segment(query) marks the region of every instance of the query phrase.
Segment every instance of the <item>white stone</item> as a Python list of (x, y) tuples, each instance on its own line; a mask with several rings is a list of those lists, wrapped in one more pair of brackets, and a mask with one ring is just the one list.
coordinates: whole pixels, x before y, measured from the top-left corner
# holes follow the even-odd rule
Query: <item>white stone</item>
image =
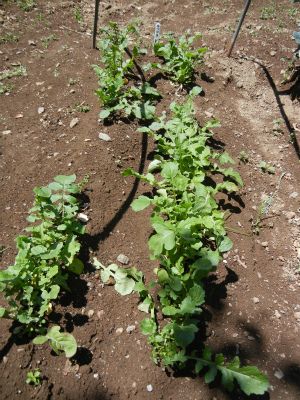
[(110, 136), (105, 133), (99, 133), (98, 137), (100, 137), (98, 138), (104, 141), (110, 141), (112, 140)]

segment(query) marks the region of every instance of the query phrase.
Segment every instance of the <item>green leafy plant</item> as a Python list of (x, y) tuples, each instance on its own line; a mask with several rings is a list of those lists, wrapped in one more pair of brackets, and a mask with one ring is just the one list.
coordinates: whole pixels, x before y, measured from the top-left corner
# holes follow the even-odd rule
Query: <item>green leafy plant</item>
[(50, 346), (56, 354), (61, 355), (59, 354), (65, 353), (66, 358), (71, 358), (76, 354), (77, 350), (77, 344), (75, 338), (71, 334), (64, 332), (60, 332), (60, 326), (52, 326), (48, 331), (46, 335), (42, 335), (38, 336), (33, 339), (33, 343), (37, 345), (41, 345), (49, 341)]
[(36, 1), (34, 0), (17, 0), (17, 3), (22, 10), (27, 12), (32, 10), (36, 5)]
[(11, 84), (3, 84), (1, 81), (0, 84), (0, 95), (7, 93), (10, 93), (13, 89), (14, 86)]
[(205, 54), (207, 51), (207, 47), (202, 47), (194, 49), (193, 44), (195, 40), (201, 38), (201, 34), (199, 32), (191, 36), (189, 32), (181, 36), (176, 40), (173, 34), (169, 34), (162, 37), (160, 41), (154, 43), (154, 54), (163, 60), (163, 64), (157, 63), (147, 64), (146, 70), (152, 67), (158, 68), (167, 76), (172, 80), (180, 84), (189, 84), (194, 81), (195, 73), (195, 68), (203, 63)]
[[(220, 192), (230, 193), (238, 191), (242, 183), (240, 175), (230, 167), (223, 166), (234, 162), (226, 152), (214, 152), (208, 143), (212, 135), (211, 129), (219, 125), (218, 121), (210, 120), (201, 128), (194, 116), (193, 98), (198, 94), (200, 89), (196, 87), (190, 92), (187, 102), (181, 104), (171, 103), (172, 119), (166, 120), (165, 114), (149, 126), (139, 129), (153, 137), (157, 144), (157, 155), (149, 165), (147, 174), (141, 175), (130, 168), (123, 172), (125, 176), (133, 175), (147, 182), (154, 187), (154, 196), (142, 195), (131, 204), (133, 211), (141, 211), (151, 205), (153, 209), (151, 223), (154, 232), (148, 242), (152, 260), (158, 260), (159, 266), (154, 269), (156, 279), (147, 286), (143, 275), (131, 269), (121, 269), (113, 264), (106, 267), (94, 259), (94, 265), (101, 269), (101, 278), (105, 284), (113, 276), (115, 284), (121, 279), (123, 286), (118, 292), (124, 295), (134, 291), (140, 295), (139, 309), (150, 316), (141, 322), (142, 333), (148, 336), (148, 340), (152, 348), (153, 361), (170, 367), (181, 368), (194, 361), (195, 374), (203, 370), (206, 383), (213, 382), (219, 372), (223, 384), (228, 390), (232, 390), (235, 381), (246, 394), (263, 394), (268, 388), (268, 379), (255, 366), (241, 367), (237, 356), (232, 362), (226, 362), (222, 354), (212, 355), (212, 351), (202, 344), (191, 352), (190, 347), (195, 341), (199, 326), (199, 317), (205, 305), (204, 279), (216, 268), (224, 253), (232, 249), (232, 242), (227, 235), (225, 225), (225, 213), (219, 208), (216, 198)], [(163, 321), (157, 319), (158, 312), (164, 317)]]
[(3, 79), (8, 79), (19, 76), (27, 76), (27, 71), (25, 66), (19, 65), (20, 66), (16, 66), (9, 70), (5, 70), (1, 72), (0, 73), (0, 81), (5, 80)]
[(61, 289), (69, 291), (68, 280), (69, 273), (80, 274), (83, 270), (83, 263), (76, 257), (81, 247), (77, 237), (84, 233), (84, 227), (81, 222), (77, 220), (77, 214), (79, 210), (79, 202), (76, 196), (81, 190), (81, 184), (75, 184), (76, 175), (67, 176), (61, 175), (56, 177), (48, 186), (35, 188), (35, 201), (27, 220), (32, 224), (26, 230), (29, 236), (19, 235), (16, 240), (18, 252), (14, 264), (4, 270), (0, 270), (0, 291), (3, 292), (8, 303), (8, 308), (0, 308), (0, 316), (15, 320), (19, 325), (15, 332), (24, 332), (30, 335), (44, 332), (47, 321), (47, 315), (51, 313), (53, 306), (53, 302), (57, 299)]
[[(102, 36), (99, 42), (99, 46), (101, 53), (101, 60), (103, 67), (95, 65), (92, 67), (99, 79), (99, 88), (95, 91), (102, 104), (103, 108), (99, 115), (102, 120), (120, 113), (127, 117), (133, 116), (139, 119), (153, 119), (155, 111), (154, 101), (160, 97), (156, 89), (143, 80), (143, 76), (136, 72), (136, 60), (138, 56), (144, 53), (138, 44), (134, 45), (130, 51), (129, 46), (132, 41), (132, 35), (135, 35), (137, 43), (137, 29), (135, 25), (128, 25), (125, 29), (120, 29), (116, 23), (112, 22), (102, 30)], [(134, 78), (134, 84), (129, 80)]]
[(54, 34), (52, 34), (46, 37), (41, 38), (41, 40), (42, 44), (45, 49), (49, 49), (48, 48), (51, 42), (56, 41), (58, 40), (56, 35)]
[(271, 174), (275, 174), (275, 167), (263, 160), (259, 162), (259, 168), (264, 172)]
[(10, 32), (9, 32), (0, 36), (0, 44), (9, 43), (18, 42), (19, 38), (18, 36)]
[(41, 383), (42, 378), (40, 370), (37, 368), (32, 371), (27, 372), (26, 383), (30, 385), (39, 386)]
[(241, 162), (245, 164), (249, 162), (249, 156), (246, 152), (242, 150), (239, 154), (239, 156), (238, 157)]
[(276, 18), (276, 8), (274, 4), (273, 5), (266, 7), (261, 8), (260, 19), (265, 20), (272, 19)]
[(74, 9), (74, 15), (75, 19), (79, 24), (83, 22), (83, 16), (81, 8), (78, 6), (77, 5)]

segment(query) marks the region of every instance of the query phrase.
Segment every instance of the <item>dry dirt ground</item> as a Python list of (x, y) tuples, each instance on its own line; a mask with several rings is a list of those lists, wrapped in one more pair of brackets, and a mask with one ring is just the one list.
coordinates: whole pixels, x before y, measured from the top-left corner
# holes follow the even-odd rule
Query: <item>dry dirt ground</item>
[[(242, 6), (243, 1), (134, 1), (130, 3), (120, 0), (100, 3), (100, 25), (112, 20), (125, 24), (133, 18), (139, 18), (145, 43), (151, 44), (154, 21), (160, 21), (163, 32), (173, 31), (180, 35), (188, 29), (202, 32), (204, 41), (210, 48), (204, 71), (215, 79), (213, 83), (199, 81), (206, 93), (197, 100), (197, 116), (202, 122), (212, 115), (221, 121), (222, 127), (216, 130), (216, 137), (238, 162), (236, 166), (246, 183), (238, 199), (232, 199), (228, 227), (240, 233), (230, 232), (234, 247), (211, 279), (211, 294), (207, 307), (212, 316), (207, 326), (207, 341), (213, 349), (231, 355), (239, 354), (243, 362), (255, 364), (269, 375), (271, 386), (268, 394), (256, 399), (295, 400), (300, 398), (300, 305), (299, 301), (300, 231), (299, 139), (300, 119), (299, 91), (289, 91), (291, 85), (280, 86), (281, 71), (287, 67), (287, 60), (295, 47), (291, 34), (300, 18), (300, 5), (287, 1), (253, 1), (232, 58), (226, 58), (226, 50)], [(0, 8), (0, 72), (20, 65), (26, 67), (27, 75), (4, 80), (8, 93), (0, 95), (1, 179), (1, 264), (3, 269), (13, 262), (15, 254), (14, 239), (26, 225), (26, 214), (33, 200), (32, 188), (46, 184), (56, 175), (74, 173), (80, 178), (88, 174), (90, 178), (86, 193), (89, 198), (87, 233), (84, 243), (85, 258), (95, 255), (103, 262), (115, 261), (120, 253), (127, 255), (131, 263), (150, 276), (154, 265), (149, 260), (147, 241), (150, 234), (149, 212), (133, 213), (129, 206), (134, 198), (148, 189), (142, 184), (121, 176), (121, 171), (129, 166), (139, 169), (147, 166), (154, 144), (136, 131), (137, 125), (120, 122), (105, 127), (97, 121), (100, 105), (94, 93), (98, 81), (91, 67), (99, 58), (98, 51), (91, 48), (91, 32), (94, 2), (90, 0), (80, 1), (38, 1), (33, 10), (24, 13), (15, 2), (1, 0)], [(0, 327), (0, 399), (70, 399), (99, 400), (116, 399), (212, 400), (245, 399), (237, 392), (231, 396), (218, 385), (207, 387), (202, 378), (168, 373), (152, 363), (146, 339), (139, 331), (138, 325), (143, 316), (137, 311), (137, 298), (117, 296), (112, 287), (103, 287), (95, 273), (91, 271), (72, 282), (73, 298), (64, 296), (55, 310), (55, 320), (74, 334), (80, 347), (78, 354), (70, 364), (65, 358), (52, 355), (48, 347), (17, 341), (10, 333), (11, 322), (3, 320)], [(163, 80), (156, 83), (164, 98), (157, 110), (162, 111), (176, 95), (177, 88)], [(25, 384), (27, 371), (39, 367), (44, 378), (41, 386), (35, 388)], [(275, 167), (275, 174), (263, 173), (258, 165), (262, 160)], [(264, 220), (254, 228), (262, 204), (268, 204)], [(106, 133), (113, 139), (107, 143), (98, 138), (100, 132)], [(78, 117), (78, 124), (70, 129), (70, 121)], [(82, 105), (89, 106), (90, 112), (79, 111)], [(126, 328), (132, 324), (137, 327), (128, 334)], [(242, 151), (248, 162), (238, 161)], [(154, 388), (152, 392), (146, 391), (149, 384)]]

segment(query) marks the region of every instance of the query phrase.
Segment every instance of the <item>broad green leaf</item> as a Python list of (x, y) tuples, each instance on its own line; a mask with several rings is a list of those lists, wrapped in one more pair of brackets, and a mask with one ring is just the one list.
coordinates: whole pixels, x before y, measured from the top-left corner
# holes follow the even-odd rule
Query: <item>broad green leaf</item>
[(156, 234), (155, 234), (151, 236), (148, 242), (149, 249), (152, 254), (154, 257), (158, 257), (162, 252), (163, 248), (163, 244), (160, 235)]
[(234, 380), (236, 380), (240, 387), (243, 392), (247, 395), (255, 394), (258, 395), (262, 395), (268, 390), (269, 384), (267, 377), (259, 371), (257, 367), (251, 366), (240, 367), (238, 357), (236, 357), (231, 363), (226, 366), (222, 366), (218, 365), (217, 368), (221, 371), (222, 377), (222, 383), (228, 390), (232, 390)]
[(34, 192), (37, 196), (45, 198), (49, 198), (51, 195), (51, 189), (50, 189), (47, 187), (39, 187), (41, 188), (36, 188), (33, 190)]
[(75, 339), (72, 335), (68, 333), (60, 332), (60, 327), (58, 326), (53, 326), (48, 332), (46, 336), (50, 339), (50, 343), (54, 351), (58, 353), (61, 351), (65, 352), (66, 357), (69, 358), (75, 355), (77, 351), (77, 344)]
[(75, 257), (70, 265), (68, 265), (68, 270), (69, 270), (74, 273), (74, 274), (79, 275), (83, 272), (84, 268), (84, 265), (82, 261), (76, 257)]
[(163, 285), (168, 282), (169, 282), (169, 276), (166, 270), (162, 269), (159, 269), (157, 273), (158, 277), (158, 280), (161, 285)]
[(104, 120), (105, 119), (111, 114), (110, 110), (106, 109), (103, 109), (99, 114), (99, 118)]
[(170, 180), (175, 178), (174, 177), (177, 175), (178, 171), (178, 164), (174, 162), (169, 161), (164, 164), (163, 167), (161, 171), (161, 175), (165, 178)]
[(6, 309), (2, 307), (0, 307), (0, 318), (3, 318), (4, 317), (6, 313)]
[(174, 324), (174, 337), (177, 344), (181, 347), (185, 348), (194, 341), (195, 335), (195, 334), (198, 330), (197, 326), (193, 324), (185, 325), (179, 325), (175, 323)]
[(47, 252), (47, 248), (46, 247), (41, 245), (36, 245), (38, 246), (33, 246), (31, 249), (31, 254), (35, 255), (39, 255), (44, 253)]
[(152, 335), (156, 333), (157, 329), (157, 327), (155, 321), (152, 319), (147, 318), (143, 320), (142, 321), (140, 325), (141, 330), (142, 334), (147, 335)]
[(115, 286), (115, 290), (123, 296), (126, 295), (131, 294), (134, 289), (135, 285), (135, 281), (131, 278), (129, 277), (125, 277), (120, 280), (117, 280)]
[(142, 210), (148, 207), (151, 203), (151, 199), (148, 197), (141, 195), (141, 196), (133, 201), (131, 205), (133, 211), (137, 212)]
[(200, 94), (203, 90), (200, 86), (195, 86), (190, 90), (189, 94), (191, 97), (195, 97)]
[(44, 344), (48, 340), (47, 336), (38, 336), (33, 339), (33, 344), (40, 345)]
[(159, 169), (161, 165), (161, 161), (156, 159), (152, 161), (151, 161), (148, 167), (148, 172), (153, 172)]
[(222, 253), (227, 252), (232, 249), (233, 246), (233, 242), (228, 238), (230, 237), (225, 237), (218, 247), (218, 250)]
[(59, 184), (61, 183), (55, 182), (51, 182), (48, 186), (51, 190), (58, 191), (63, 189), (63, 185)]
[(54, 179), (54, 181), (59, 183), (63, 185), (68, 185), (74, 183), (76, 180), (76, 176), (75, 174), (67, 176), (63, 175), (56, 176)]

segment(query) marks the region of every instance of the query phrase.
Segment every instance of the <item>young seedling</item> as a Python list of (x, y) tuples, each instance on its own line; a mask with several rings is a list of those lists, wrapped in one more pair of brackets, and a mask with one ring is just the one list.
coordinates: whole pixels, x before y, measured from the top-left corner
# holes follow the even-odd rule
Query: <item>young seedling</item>
[[(111, 22), (108, 27), (103, 29), (101, 38), (99, 42), (99, 47), (102, 55), (101, 60), (103, 67), (95, 65), (93, 67), (99, 79), (99, 88), (95, 91), (102, 104), (103, 108), (99, 115), (103, 120), (109, 117), (113, 117), (117, 115), (128, 117), (132, 116), (142, 120), (153, 119), (155, 112), (155, 108), (154, 103), (160, 96), (156, 89), (150, 86), (145, 80), (136, 62), (137, 57), (144, 53), (144, 50), (139, 47), (137, 37), (137, 29), (135, 25), (130, 25), (121, 30), (116, 23)], [(130, 51), (129, 46), (133, 41), (133, 35), (136, 43)]]
[(36, 1), (34, 0), (17, 0), (17, 3), (22, 10), (27, 12), (30, 11), (35, 8), (36, 4)]
[(239, 154), (239, 156), (238, 157), (241, 162), (245, 164), (249, 162), (249, 156), (246, 152), (242, 150)]
[(177, 39), (171, 34), (163, 36), (158, 42), (154, 43), (154, 54), (163, 60), (163, 64), (157, 63), (148, 64), (145, 68), (147, 70), (151, 68), (158, 68), (168, 77), (175, 82), (184, 85), (190, 84), (195, 81), (196, 68), (204, 63), (204, 56), (207, 51), (207, 47), (194, 48), (193, 45), (194, 41), (202, 37), (199, 32), (191, 36), (189, 32), (181, 36)]
[(59, 355), (65, 353), (66, 358), (71, 358), (76, 354), (77, 350), (77, 344), (75, 338), (70, 333), (60, 332), (60, 326), (52, 326), (48, 331), (46, 335), (41, 335), (34, 338), (33, 343), (37, 345), (41, 345), (49, 341), (50, 346), (55, 353)]
[(259, 164), (259, 168), (260, 168), (262, 172), (271, 174), (275, 174), (275, 167), (270, 164), (269, 165), (266, 161), (262, 160)]
[(42, 378), (40, 370), (37, 368), (32, 371), (29, 371), (27, 374), (26, 380), (26, 384), (37, 386), (38, 386), (41, 384)]
[(18, 36), (12, 33), (9, 32), (0, 36), (0, 44), (9, 43), (11, 43), (18, 42), (19, 38)]
[(46, 37), (41, 38), (41, 40), (42, 44), (45, 49), (49, 49), (48, 48), (51, 42), (56, 41), (58, 40), (56, 35), (54, 34), (52, 34)]

